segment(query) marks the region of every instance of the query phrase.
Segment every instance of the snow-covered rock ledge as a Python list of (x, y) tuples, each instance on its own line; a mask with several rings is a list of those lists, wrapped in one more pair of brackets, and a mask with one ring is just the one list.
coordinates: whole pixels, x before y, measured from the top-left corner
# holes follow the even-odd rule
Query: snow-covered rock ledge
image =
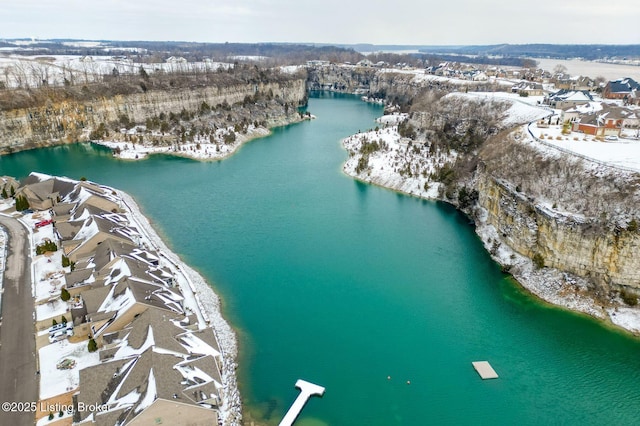
[(439, 167), (455, 158), (455, 153), (430, 152), (427, 146), (420, 145), (400, 136), (397, 124), (404, 118), (404, 114), (380, 117), (378, 121), (384, 128), (354, 135), (344, 139), (341, 144), (349, 153), (349, 158), (343, 166), (344, 173), (358, 180), (395, 190), (406, 194), (429, 199), (437, 198), (440, 184), (436, 182), (431, 182), (430, 175)]
[(203, 315), (212, 327), (215, 333), (222, 352), (223, 362), (221, 374), (223, 387), (221, 391), (223, 404), (220, 408), (220, 417), (223, 425), (231, 426), (242, 424), (242, 409), (240, 395), (238, 390), (236, 374), (237, 344), (236, 336), (233, 330), (222, 316), (219, 297), (201, 275), (182, 261), (178, 256), (169, 249), (153, 228), (132, 197), (123, 191), (115, 190), (123, 202), (125, 207), (131, 214), (131, 219), (137, 224), (139, 229), (163, 256), (172, 262), (186, 275)]
[[(229, 157), (237, 152), (247, 142), (270, 135), (272, 131), (267, 128), (250, 125), (245, 133), (236, 133), (232, 127), (225, 129), (218, 129), (211, 138), (199, 137), (194, 137), (193, 140), (182, 143), (175, 143), (169, 146), (165, 145), (155, 145), (146, 142), (142, 144), (116, 140), (102, 140), (92, 142), (112, 149), (114, 157), (126, 160), (142, 160), (153, 154), (165, 154), (189, 158), (201, 161), (218, 161)], [(316, 117), (312, 115), (305, 115), (296, 119), (278, 122), (277, 126), (293, 124)]]

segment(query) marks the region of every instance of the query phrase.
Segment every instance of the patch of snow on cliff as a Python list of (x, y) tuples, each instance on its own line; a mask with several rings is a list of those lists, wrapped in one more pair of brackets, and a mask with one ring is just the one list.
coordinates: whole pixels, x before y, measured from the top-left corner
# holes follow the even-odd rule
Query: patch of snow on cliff
[(620, 307), (618, 308), (611, 308), (607, 310), (612, 323), (635, 333), (640, 333), (640, 310), (633, 308)]

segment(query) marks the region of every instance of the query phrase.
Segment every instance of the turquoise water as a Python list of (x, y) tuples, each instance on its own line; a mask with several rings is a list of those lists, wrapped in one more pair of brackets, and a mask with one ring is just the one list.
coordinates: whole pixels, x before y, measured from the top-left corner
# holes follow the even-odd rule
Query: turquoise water
[[(256, 420), (275, 425), (298, 394), (293, 384), (299, 377), (326, 387), (325, 397), (310, 399), (297, 425), (545, 424), (638, 424), (640, 361), (640, 341), (605, 327), (590, 319), (539, 303), (504, 276), (486, 253), (465, 218), (447, 205), (412, 198), (356, 182), (340, 172), (346, 154), (339, 145), (340, 138), (373, 127), (382, 109), (347, 96), (325, 95), (310, 100), (309, 110), (319, 119), (275, 130), (271, 137), (251, 142), (232, 158), (211, 164), (158, 155), (142, 162), (117, 161), (104, 149), (83, 144), (0, 156), (0, 173), (23, 177), (33, 170), (93, 180), (130, 191), (175, 252), (205, 275), (224, 299), (224, 314), (239, 332), (241, 354), (239, 376), (243, 400)], [(477, 360), (489, 360), (500, 376), (499, 380), (481, 381), (470, 364)]]

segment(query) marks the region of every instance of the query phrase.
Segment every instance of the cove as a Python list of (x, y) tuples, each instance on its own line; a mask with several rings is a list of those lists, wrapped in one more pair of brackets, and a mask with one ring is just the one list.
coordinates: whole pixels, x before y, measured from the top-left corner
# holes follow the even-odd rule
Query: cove
[[(326, 387), (325, 397), (311, 399), (296, 425), (548, 424), (631, 424), (637, 422), (640, 341), (623, 333), (606, 328), (592, 319), (549, 306), (532, 297), (501, 273), (484, 249), (465, 218), (448, 205), (413, 198), (357, 182), (340, 173), (346, 154), (340, 146), (340, 138), (374, 127), (382, 108), (345, 95), (317, 94), (309, 101), (309, 109), (318, 119), (274, 130), (273, 136), (247, 143), (235, 156), (220, 162), (206, 163), (159, 155), (138, 163), (114, 160), (107, 149), (84, 144), (23, 152), (0, 158), (0, 173), (24, 178), (31, 170), (92, 180), (123, 189), (133, 195), (170, 247), (211, 282), (224, 301), (224, 315), (238, 331), (240, 343), (239, 375), (240, 389), (249, 414), (259, 423), (276, 425), (298, 392), (293, 385), (299, 377)], [(470, 362), (488, 359), (501, 378), (482, 382)]]

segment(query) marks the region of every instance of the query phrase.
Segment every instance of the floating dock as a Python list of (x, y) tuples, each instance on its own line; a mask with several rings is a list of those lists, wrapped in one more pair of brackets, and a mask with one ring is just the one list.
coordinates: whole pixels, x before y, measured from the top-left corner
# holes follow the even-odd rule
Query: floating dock
[(495, 370), (491, 366), (488, 361), (477, 361), (472, 363), (473, 366), (483, 380), (490, 379), (495, 379), (499, 377)]
[(309, 398), (314, 395), (322, 396), (325, 392), (325, 388), (300, 379), (297, 381), (295, 386), (301, 390), (300, 393), (278, 426), (292, 426)]

